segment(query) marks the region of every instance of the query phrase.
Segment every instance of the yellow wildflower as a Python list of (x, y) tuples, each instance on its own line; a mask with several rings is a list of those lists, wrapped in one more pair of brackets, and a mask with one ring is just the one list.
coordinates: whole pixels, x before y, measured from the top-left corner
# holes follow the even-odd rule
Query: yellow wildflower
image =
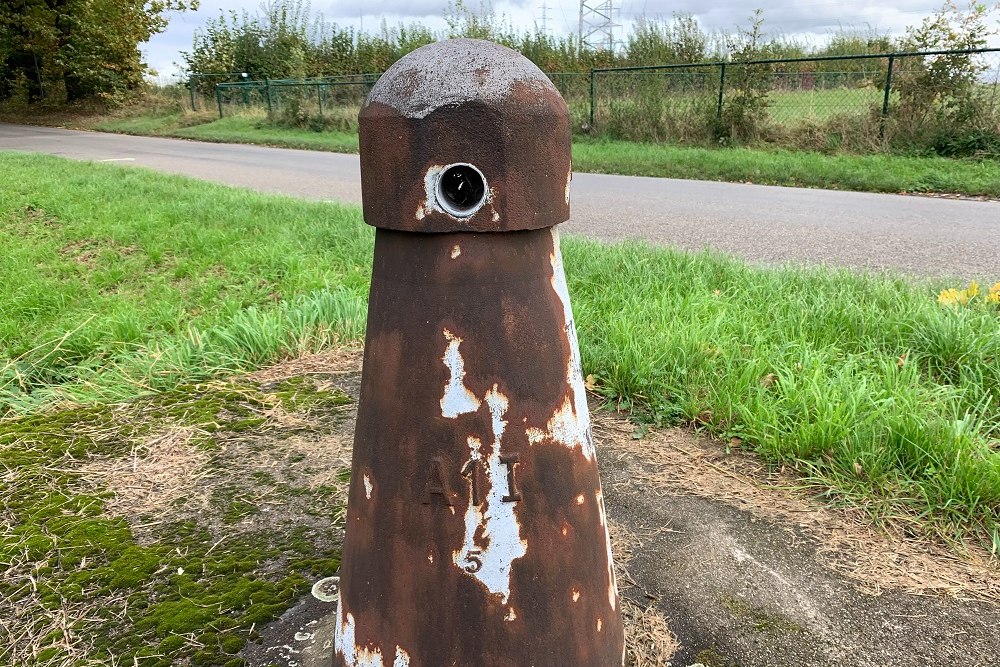
[(954, 305), (959, 303), (959, 291), (953, 288), (949, 288), (941, 291), (938, 297), (938, 303), (944, 305)]
[[(966, 305), (980, 295), (980, 289), (979, 285), (976, 281), (972, 281), (966, 289), (958, 290), (951, 288), (945, 289), (939, 294), (938, 303), (945, 305)], [(990, 302), (996, 300), (1000, 303), (1000, 282), (990, 290), (990, 295), (986, 300)], [(996, 296), (993, 296), (996, 288)]]
[(1000, 305), (1000, 282), (991, 287), (988, 294), (985, 298), (986, 302), (989, 303)]

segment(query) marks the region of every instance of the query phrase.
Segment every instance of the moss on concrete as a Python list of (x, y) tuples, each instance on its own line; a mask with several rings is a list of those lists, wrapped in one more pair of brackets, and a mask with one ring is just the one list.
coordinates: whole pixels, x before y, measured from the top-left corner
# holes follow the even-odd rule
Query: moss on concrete
[[(137, 660), (145, 667), (165, 667), (184, 663), (208, 667), (236, 667), (244, 661), (237, 655), (255, 630), (283, 613), (317, 579), (339, 569), (339, 553), (329, 539), (319, 539), (306, 527), (219, 535), (219, 526), (231, 525), (259, 511), (254, 501), (236, 485), (221, 485), (213, 495), (210, 508), (180, 520), (186, 500), (179, 500), (173, 518), (140, 533), (127, 519), (107, 512), (111, 492), (86, 483), (81, 466), (98, 458), (127, 456), (145, 436), (176, 426), (196, 426), (203, 435), (187, 445), (216, 453), (252, 428), (257, 434), (270, 428), (267, 412), (279, 405), (289, 412), (324, 412), (333, 420), (350, 400), (341, 390), (319, 390), (308, 377), (265, 389), (246, 381), (193, 386), (125, 404), (65, 409), (0, 423), (0, 470), (10, 471), (0, 481), (1, 519), (11, 528), (0, 533), (0, 559), (15, 576), (0, 579), (0, 612), (6, 616), (19, 609), (25, 623), (43, 632), (40, 619), (63, 610), (89, 610), (65, 631), (55, 631), (35, 637), (36, 665), (56, 664), (82, 655), (91, 660), (114, 659), (124, 665)], [(247, 482), (307, 504), (324, 492), (280, 483), (264, 472)], [(0, 663), (16, 656), (14, 646), (0, 649)], [(19, 573), (32, 577), (35, 587), (17, 584)]]
[(741, 598), (733, 596), (724, 596), (719, 600), (723, 607), (737, 618), (749, 622), (755, 631), (778, 634), (792, 632), (799, 633), (804, 631), (802, 626), (780, 614), (770, 612), (754, 605)]

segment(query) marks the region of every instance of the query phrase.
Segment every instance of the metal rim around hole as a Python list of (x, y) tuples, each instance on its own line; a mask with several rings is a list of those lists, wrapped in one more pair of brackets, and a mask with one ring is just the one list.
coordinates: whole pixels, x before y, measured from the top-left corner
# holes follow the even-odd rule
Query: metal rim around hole
[[(440, 171), (435, 188), (435, 197), (442, 210), (456, 218), (466, 218), (470, 217), (480, 210), (488, 198), (489, 188), (485, 175), (474, 165), (469, 163), (454, 163), (446, 166)], [(470, 169), (476, 173), (482, 181), (483, 191), (481, 196), (472, 206), (457, 206), (443, 190), (443, 179), (452, 169), (463, 167)]]
[(314, 598), (323, 602), (337, 602), (339, 598), (339, 594), (340, 576), (332, 576), (321, 579), (313, 585), (311, 592)]

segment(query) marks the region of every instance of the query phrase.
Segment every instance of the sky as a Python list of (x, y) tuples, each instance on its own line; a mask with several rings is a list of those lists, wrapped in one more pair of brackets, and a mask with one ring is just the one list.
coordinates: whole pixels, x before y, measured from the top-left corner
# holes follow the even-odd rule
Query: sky
[[(719, 0), (709, 3), (699, 0), (614, 0), (618, 36), (640, 16), (667, 17), (676, 12), (695, 14), (704, 29), (734, 31), (738, 25), (745, 25), (754, 8), (763, 8), (767, 32), (796, 38), (820, 45), (832, 34), (842, 28), (883, 33), (902, 34), (908, 26), (917, 25), (941, 6), (941, 0), (884, 0), (875, 4), (865, 0), (805, 0), (792, 2), (777, 0)], [(418, 21), (434, 29), (444, 29), (446, 25), (442, 17), (449, 0), (312, 0), (312, 9), (322, 13), (328, 21), (370, 31), (377, 31), (383, 19), (389, 24)], [(177, 74), (180, 51), (190, 49), (194, 32), (209, 18), (218, 16), (221, 9), (254, 12), (260, 8), (260, 0), (202, 0), (199, 11), (173, 15), (165, 32), (155, 36), (143, 49), (148, 64), (165, 80)], [(503, 17), (516, 28), (543, 27), (552, 34), (563, 35), (577, 32), (580, 0), (493, 0), (492, 6), (496, 14)], [(477, 7), (480, 0), (466, 0), (466, 6)], [(594, 5), (601, 0), (589, 0)]]

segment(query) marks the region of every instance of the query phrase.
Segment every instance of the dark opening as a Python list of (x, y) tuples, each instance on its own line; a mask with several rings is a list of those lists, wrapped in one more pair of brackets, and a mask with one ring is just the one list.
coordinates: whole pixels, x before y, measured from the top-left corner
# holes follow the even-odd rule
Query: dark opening
[(486, 185), (483, 175), (476, 169), (469, 165), (459, 164), (447, 168), (441, 176), (439, 183), (439, 192), (442, 199), (441, 203), (446, 210), (454, 215), (470, 215), (481, 203), (485, 196)]

